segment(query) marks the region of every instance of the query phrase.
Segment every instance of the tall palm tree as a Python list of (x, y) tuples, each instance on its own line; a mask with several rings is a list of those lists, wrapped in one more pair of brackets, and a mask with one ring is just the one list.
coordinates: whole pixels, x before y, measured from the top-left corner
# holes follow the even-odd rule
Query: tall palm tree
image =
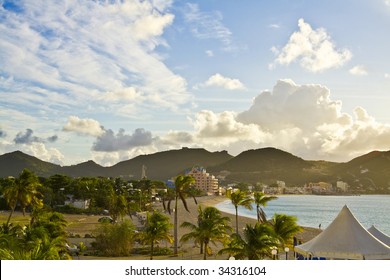
[(227, 253), (233, 256), (237, 259), (245, 259), (254, 260), (267, 258), (271, 257), (271, 248), (277, 245), (277, 240), (275, 236), (272, 228), (269, 224), (263, 223), (257, 223), (254, 225), (247, 224), (243, 232), (243, 236), (238, 234), (234, 234), (229, 244), (224, 248), (219, 251), (218, 254), (222, 254)]
[[(186, 200), (187, 190), (195, 183), (195, 179), (191, 176), (187, 175), (180, 175), (176, 177), (175, 182), (175, 193), (174, 197), (175, 201), (174, 210), (174, 254), (177, 255), (178, 253), (178, 205), (179, 199), (181, 200), (183, 204), (186, 211), (190, 212), (188, 208)], [(171, 201), (170, 199), (167, 207), (170, 214), (171, 212), (170, 205)], [(195, 197), (193, 197), (196, 204), (197, 204)]]
[(145, 231), (141, 234), (141, 238), (143, 242), (150, 245), (150, 260), (154, 259), (153, 258), (154, 250), (155, 243), (161, 240), (165, 240), (172, 244), (173, 239), (170, 233), (170, 229), (172, 225), (169, 218), (163, 214), (159, 212), (155, 211), (152, 215), (148, 214), (147, 217)]
[(274, 231), (277, 238), (278, 238), (280, 247), (282, 247), (287, 246), (292, 244), (294, 235), (301, 231), (302, 231), (302, 229), (297, 223), (297, 219), (295, 216), (291, 216), (283, 214), (278, 214), (276, 212), (270, 222), (270, 224), (272, 227)]
[(211, 255), (212, 251), (209, 245), (210, 243), (223, 242), (229, 237), (229, 232), (233, 229), (227, 224), (230, 222), (230, 218), (226, 217), (222, 217), (221, 212), (217, 208), (213, 207), (206, 207), (203, 211), (200, 205), (198, 208), (198, 224), (193, 224), (189, 222), (183, 222), (181, 227), (188, 228), (191, 230), (189, 233), (183, 235), (181, 239), (182, 242), (185, 242), (191, 239), (195, 240), (195, 243), (200, 243), (201, 249), (203, 246), (203, 259), (206, 260), (207, 254)]
[(240, 190), (241, 189), (237, 189), (236, 191), (229, 193), (228, 192), (228, 197), (231, 201), (235, 208), (236, 228), (236, 234), (238, 234), (238, 206), (242, 206), (246, 208), (247, 209), (252, 210), (252, 204), (253, 200), (248, 193), (245, 192)]
[(13, 178), (9, 181), (4, 190), (4, 197), (8, 205), (12, 209), (6, 223), (9, 224), (11, 217), (13, 214), (18, 203), (19, 203), (22, 209), (24, 215), (25, 215), (25, 211), (28, 206), (37, 207), (43, 207), (43, 202), (41, 196), (37, 189), (41, 185), (36, 175), (27, 169), (24, 169), (18, 178)]
[(265, 207), (269, 201), (277, 199), (279, 197), (273, 196), (267, 196), (262, 192), (255, 192), (254, 195), (254, 201), (256, 205), (257, 213), (257, 219), (259, 223), (262, 223), (267, 222), (266, 214), (265, 213), (263, 207)]

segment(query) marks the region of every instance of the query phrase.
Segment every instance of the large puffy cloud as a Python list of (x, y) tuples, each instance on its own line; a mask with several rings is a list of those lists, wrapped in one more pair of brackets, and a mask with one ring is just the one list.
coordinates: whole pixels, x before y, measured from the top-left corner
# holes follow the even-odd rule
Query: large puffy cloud
[(287, 44), (280, 50), (274, 46), (272, 49), (277, 56), (274, 62), (271, 66), (275, 67), (275, 64), (288, 65), (293, 62), (298, 61), (302, 67), (311, 72), (320, 72), (328, 69), (340, 67), (352, 58), (352, 53), (347, 49), (336, 49), (334, 42), (323, 28), (313, 30), (311, 26), (302, 19), (298, 20), (299, 31), (295, 32), (291, 35)]
[(95, 136), (99, 136), (103, 134), (104, 130), (102, 126), (101, 126), (99, 122), (93, 119), (82, 119), (76, 116), (71, 116), (68, 118), (68, 122), (64, 125), (63, 130), (66, 131), (70, 132), (74, 132), (87, 135)]
[(125, 133), (125, 129), (120, 129), (116, 136), (111, 129), (106, 130), (103, 134), (97, 137), (96, 141), (93, 146), (93, 150), (96, 151), (110, 152), (124, 150), (130, 150), (135, 147), (148, 146), (152, 144), (153, 138), (152, 133), (142, 128), (139, 128), (134, 131), (134, 133), (130, 135)]
[(279, 80), (272, 91), (264, 91), (255, 98), (251, 107), (247, 110), (240, 113), (230, 112), (215, 113), (210, 111), (202, 111), (198, 113), (193, 121), (195, 142), (209, 149), (226, 149), (233, 153), (238, 153), (247, 149), (271, 146), (283, 149), (309, 159), (346, 160), (374, 149), (388, 150), (390, 141), (390, 126), (378, 122), (367, 113), (365, 109), (360, 107), (356, 108), (352, 116), (342, 111), (342, 103), (331, 99), (330, 92), (326, 87), (314, 84), (298, 85), (290, 80)]

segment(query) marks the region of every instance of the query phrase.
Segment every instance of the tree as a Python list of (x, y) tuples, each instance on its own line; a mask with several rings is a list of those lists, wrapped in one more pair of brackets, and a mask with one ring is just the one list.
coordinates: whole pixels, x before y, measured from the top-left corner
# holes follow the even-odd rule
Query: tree
[(267, 196), (262, 192), (255, 192), (254, 195), (254, 201), (256, 205), (257, 213), (257, 219), (259, 223), (262, 223), (267, 222), (266, 214), (265, 213), (263, 208), (261, 207), (265, 207), (269, 201), (277, 199), (279, 197), (273, 196)]
[(124, 195), (119, 194), (119, 195), (113, 192), (111, 195), (110, 199), (109, 212), (114, 221), (114, 222), (118, 222), (118, 218), (123, 218), (126, 214), (128, 210), (128, 204), (126, 199)]
[[(191, 176), (187, 175), (180, 175), (176, 177), (175, 182), (175, 190), (174, 197), (175, 201), (174, 210), (174, 254), (177, 255), (178, 253), (178, 205), (179, 199), (181, 200), (183, 204), (186, 211), (190, 212), (187, 205), (186, 199), (187, 190), (195, 183), (195, 179)], [(169, 200), (167, 208), (168, 208), (169, 213), (171, 213), (170, 204), (171, 204), (171, 200)], [(194, 196), (194, 200), (196, 204), (197, 202)]]
[(37, 176), (33, 173), (27, 169), (24, 169), (18, 178), (10, 178), (4, 190), (4, 196), (6, 200), (8, 205), (12, 209), (6, 223), (9, 224), (11, 217), (13, 214), (17, 205), (20, 204), (24, 216), (27, 206), (38, 207), (42, 207), (43, 205), (41, 194), (36, 190), (40, 185), (40, 183)]
[(227, 253), (233, 256), (237, 259), (243, 259), (256, 260), (271, 257), (271, 248), (277, 245), (277, 240), (274, 235), (273, 229), (270, 225), (265, 223), (261, 224), (257, 222), (254, 226), (249, 224), (247, 224), (243, 232), (243, 237), (238, 234), (233, 234), (232, 239), (228, 245), (224, 248), (219, 251), (218, 254), (222, 254)]
[(216, 242), (224, 242), (229, 236), (228, 232), (233, 229), (227, 224), (230, 222), (230, 218), (226, 217), (222, 217), (221, 212), (217, 208), (213, 207), (206, 207), (203, 211), (200, 205), (198, 208), (198, 224), (193, 224), (189, 222), (183, 222), (181, 227), (190, 229), (190, 232), (182, 236), (181, 241), (185, 242), (192, 239), (201, 246), (201, 252), (203, 252), (203, 259), (206, 260), (207, 256), (212, 254), (212, 251), (209, 245), (211, 241), (215, 245)]
[(250, 210), (252, 210), (252, 204), (253, 200), (247, 193), (237, 189), (236, 191), (229, 193), (228, 192), (228, 196), (235, 208), (236, 228), (236, 234), (238, 234), (238, 206), (242, 206)]
[(283, 214), (278, 214), (276, 212), (270, 222), (270, 224), (275, 232), (275, 236), (278, 238), (280, 247), (282, 247), (287, 246), (292, 244), (294, 235), (299, 232), (303, 230), (302, 229), (297, 223), (297, 219), (296, 217)]
[(146, 225), (144, 230), (141, 235), (141, 239), (144, 244), (150, 244), (150, 260), (152, 260), (154, 252), (154, 247), (157, 242), (161, 240), (165, 240), (172, 244), (173, 239), (170, 233), (170, 229), (172, 225), (169, 218), (160, 212), (154, 211), (152, 215), (148, 214), (147, 216)]

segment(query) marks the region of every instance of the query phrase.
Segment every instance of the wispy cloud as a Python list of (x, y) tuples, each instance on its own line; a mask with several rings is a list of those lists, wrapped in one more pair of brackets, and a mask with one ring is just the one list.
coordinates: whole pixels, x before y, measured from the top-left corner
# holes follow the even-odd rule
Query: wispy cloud
[(232, 51), (238, 49), (233, 39), (233, 35), (231, 31), (223, 23), (223, 17), (221, 13), (217, 11), (209, 12), (201, 11), (197, 4), (188, 3), (184, 12), (185, 19), (190, 26), (190, 30), (193, 35), (197, 38), (202, 39), (215, 39), (221, 42), (223, 46), (222, 49), (226, 51)]
[[(54, 107), (63, 104), (68, 105), (71, 99), (75, 103), (71, 105), (83, 107), (94, 102), (102, 104), (101, 96), (110, 93), (123, 92), (133, 87), (143, 93), (142, 102), (147, 102), (149, 106), (173, 108), (190, 100), (185, 79), (171, 71), (156, 52), (156, 47), (168, 45), (162, 37), (164, 29), (172, 24), (174, 17), (168, 10), (171, 1), (157, 1), (153, 2), (147, 1), (106, 2), (102, 1), (55, 1), (48, 4), (41, 0), (35, 1), (20, 1), (11, 7), (1, 7), (3, 16), (0, 22), (0, 64), (8, 66), (1, 71), (1, 85), (8, 89), (11, 83), (22, 85), (21, 94), (29, 100), (31, 106), (41, 106)], [(125, 99), (123, 105), (130, 101)], [(104, 100), (106, 106), (110, 105)], [(2, 91), (0, 95), (6, 94)]]
[(340, 67), (352, 58), (352, 53), (347, 49), (337, 49), (333, 41), (327, 33), (325, 29), (321, 28), (313, 30), (311, 26), (302, 19), (298, 20), (299, 31), (294, 32), (290, 37), (288, 43), (280, 50), (274, 46), (272, 49), (277, 56), (274, 62), (271, 66), (272, 69), (277, 64), (284, 65), (288, 65), (293, 62), (298, 61), (303, 68), (311, 72), (320, 72), (328, 69)]

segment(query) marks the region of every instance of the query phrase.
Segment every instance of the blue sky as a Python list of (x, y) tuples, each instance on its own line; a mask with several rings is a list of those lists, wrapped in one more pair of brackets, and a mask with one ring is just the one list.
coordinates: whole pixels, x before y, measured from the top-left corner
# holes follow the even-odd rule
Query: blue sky
[(352, 1), (257, 1), (253, 0), (173, 1), (169, 0), (131, 1), (50, 1), (36, 0), (0, 1), (0, 154), (20, 150), (45, 160), (65, 165), (74, 164), (91, 159), (103, 165), (111, 165), (134, 156), (183, 147), (202, 147), (211, 151), (226, 150), (234, 156), (244, 150), (273, 146), (305, 158), (344, 161), (373, 150), (389, 150), (390, 136), (390, 63), (389, 50), (390, 0)]

